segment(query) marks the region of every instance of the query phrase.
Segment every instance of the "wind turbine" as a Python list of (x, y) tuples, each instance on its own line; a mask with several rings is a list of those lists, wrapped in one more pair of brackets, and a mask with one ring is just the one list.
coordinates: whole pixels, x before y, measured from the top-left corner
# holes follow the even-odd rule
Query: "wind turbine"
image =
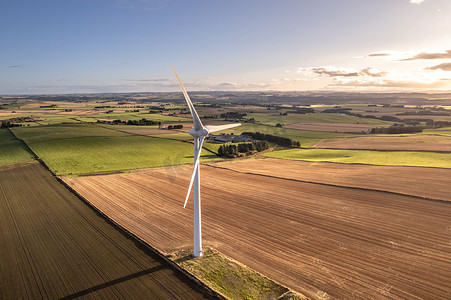
[(201, 219), (200, 190), (200, 182), (199, 163), (202, 146), (204, 139), (209, 133), (235, 127), (241, 125), (240, 123), (212, 126), (203, 126), (203, 125), (186, 91), (173, 65), (172, 68), (179, 83), (193, 119), (193, 123), (194, 127), (188, 133), (194, 137), (194, 166), (185, 202), (183, 207), (185, 208), (194, 182), (194, 251), (193, 255), (195, 258), (203, 255), (202, 246)]

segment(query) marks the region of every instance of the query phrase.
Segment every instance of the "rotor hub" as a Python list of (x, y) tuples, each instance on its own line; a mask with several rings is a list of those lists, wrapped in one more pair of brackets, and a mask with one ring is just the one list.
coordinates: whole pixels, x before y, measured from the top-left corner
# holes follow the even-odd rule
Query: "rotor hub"
[(199, 130), (195, 130), (195, 128), (192, 128), (188, 133), (192, 136), (196, 138), (204, 137), (208, 135), (209, 133), (208, 129), (204, 127), (203, 128)]

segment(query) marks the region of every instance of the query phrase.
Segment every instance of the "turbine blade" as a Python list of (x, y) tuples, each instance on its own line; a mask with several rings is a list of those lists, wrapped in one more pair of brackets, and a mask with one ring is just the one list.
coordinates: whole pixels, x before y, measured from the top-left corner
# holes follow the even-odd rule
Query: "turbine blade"
[(173, 65), (171, 65), (174, 72), (181, 88), (186, 101), (190, 110), (193, 120), (195, 130), (201, 130), (203, 127), (202, 123), (190, 99), (183, 85), (181, 80), (178, 75)]
[(199, 164), (203, 141), (204, 141), (204, 137), (200, 137), (197, 155), (195, 158), (194, 163), (194, 167), (190, 182), (187, 194), (183, 208), (185, 208), (191, 191), (196, 173), (197, 173), (197, 168)]
[(204, 126), (207, 128), (209, 132), (214, 132), (223, 130), (239, 126), (242, 124), (240, 123), (231, 123), (233, 124), (217, 125), (210, 125)]

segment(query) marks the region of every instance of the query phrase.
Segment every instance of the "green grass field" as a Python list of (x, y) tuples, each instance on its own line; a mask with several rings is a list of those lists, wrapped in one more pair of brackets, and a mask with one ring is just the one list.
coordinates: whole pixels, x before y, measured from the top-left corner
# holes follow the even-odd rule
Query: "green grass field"
[(26, 146), (20, 140), (16, 139), (12, 133), (7, 129), (0, 129), (0, 166), (8, 164), (13, 163), (31, 160), (33, 157), (32, 153), (29, 152)]
[[(157, 122), (167, 123), (174, 122), (188, 122), (192, 120), (191, 118), (178, 117), (170, 116), (159, 114), (152, 114), (141, 112), (134, 112), (136, 113), (131, 112), (127, 113), (123, 112), (115, 112), (107, 114), (103, 113), (104, 114), (95, 114), (87, 116), (83, 116), (83, 120), (89, 122), (95, 122), (98, 120), (113, 120), (117, 119), (122, 120), (139, 120), (144, 118), (150, 120)], [(90, 118), (93, 121), (89, 121)]]
[[(72, 125), (59, 125), (24, 128), (15, 128), (14, 132), (28, 144), (39, 157), (43, 159), (50, 168), (58, 175), (71, 175), (129, 170), (131, 169), (193, 163), (193, 144), (175, 140), (134, 135), (94, 125), (84, 124), (74, 124)], [(200, 160), (215, 160), (220, 158), (208, 152), (204, 152)]]
[(447, 136), (451, 136), (451, 127), (443, 127), (445, 128), (428, 129), (422, 130), (424, 131), (420, 134), (440, 135)]
[(290, 113), (286, 116), (282, 116), (278, 115), (279, 111), (272, 112), (258, 113), (252, 113), (248, 114), (247, 119), (253, 118), (258, 121), (262, 124), (275, 126), (278, 123), (286, 125), (300, 122), (309, 123), (340, 123), (359, 124), (372, 125), (381, 127), (390, 125), (393, 122), (387, 122), (375, 119), (365, 118), (360, 118), (353, 116), (343, 115), (335, 113), (318, 113), (298, 114)]
[(352, 163), (376, 165), (409, 166), (451, 168), (451, 154), (445, 153), (424, 152), (404, 151), (377, 151), (355, 150), (340, 150), (318, 149), (291, 149), (275, 151), (263, 154), (264, 156), (291, 160), (316, 161), (340, 163)]
[[(175, 254), (171, 255), (171, 259), (205, 282), (215, 290), (230, 299), (275, 299), (290, 290), (282, 286), (239, 263), (226, 257), (213, 249), (205, 248), (203, 257), (194, 258), (189, 254)], [(298, 295), (300, 296), (292, 299), (307, 299), (302, 295)]]

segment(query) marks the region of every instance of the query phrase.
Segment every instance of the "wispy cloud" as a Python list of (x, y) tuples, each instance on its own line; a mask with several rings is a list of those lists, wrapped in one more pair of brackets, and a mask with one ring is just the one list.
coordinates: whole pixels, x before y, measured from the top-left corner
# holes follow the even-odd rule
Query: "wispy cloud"
[(404, 88), (421, 89), (428, 88), (426, 89), (433, 88), (439, 88), (444, 86), (445, 82), (442, 80), (433, 81), (429, 82), (424, 82), (405, 80), (396, 80), (385, 79), (381, 80), (374, 80), (367, 81), (363, 80), (341, 81), (337, 80), (329, 86), (338, 87), (364, 87), (369, 88), (367, 87), (388, 88)]
[(175, 80), (171, 78), (152, 78), (150, 79), (121, 79), (124, 81), (141, 82), (170, 82)]
[(10, 68), (14, 68), (12, 69), (19, 68), (26, 68), (26, 66), (20, 65), (10, 65), (6, 67)]
[(372, 54), (368, 54), (367, 57), (384, 57), (392, 55), (389, 53), (370, 53)]
[(298, 69), (298, 73), (301, 73), (306, 71), (314, 74), (330, 76), (331, 77), (355, 77), (359, 76), (359, 72), (353, 69), (342, 68), (338, 68), (334, 66), (323, 66), (323, 67), (301, 68)]
[(420, 4), (424, 2), (424, 0), (410, 0), (410, 3), (413, 4), (419, 5)]
[(426, 69), (431, 70), (436, 70), (451, 71), (451, 63), (444, 63), (430, 67), (426, 68)]
[(377, 69), (370, 67), (359, 70), (352, 69), (346, 68), (340, 68), (333, 66), (321, 66), (323, 67), (300, 68), (298, 70), (298, 74), (305, 71), (320, 75), (325, 75), (331, 77), (359, 77), (363, 76), (376, 77), (382, 77), (388, 74), (387, 72), (383, 71), (378, 71)]
[(422, 52), (407, 58), (399, 60), (401, 61), (420, 60), (439, 59), (451, 59), (451, 50), (448, 50), (444, 52)]
[(370, 53), (364, 56), (360, 56), (355, 58), (364, 58), (381, 60), (398, 61), (409, 61), (421, 60), (444, 59), (451, 59), (451, 50), (434, 50), (412, 51), (408, 51), (404, 52), (396, 51), (385, 50), (381, 51)]

